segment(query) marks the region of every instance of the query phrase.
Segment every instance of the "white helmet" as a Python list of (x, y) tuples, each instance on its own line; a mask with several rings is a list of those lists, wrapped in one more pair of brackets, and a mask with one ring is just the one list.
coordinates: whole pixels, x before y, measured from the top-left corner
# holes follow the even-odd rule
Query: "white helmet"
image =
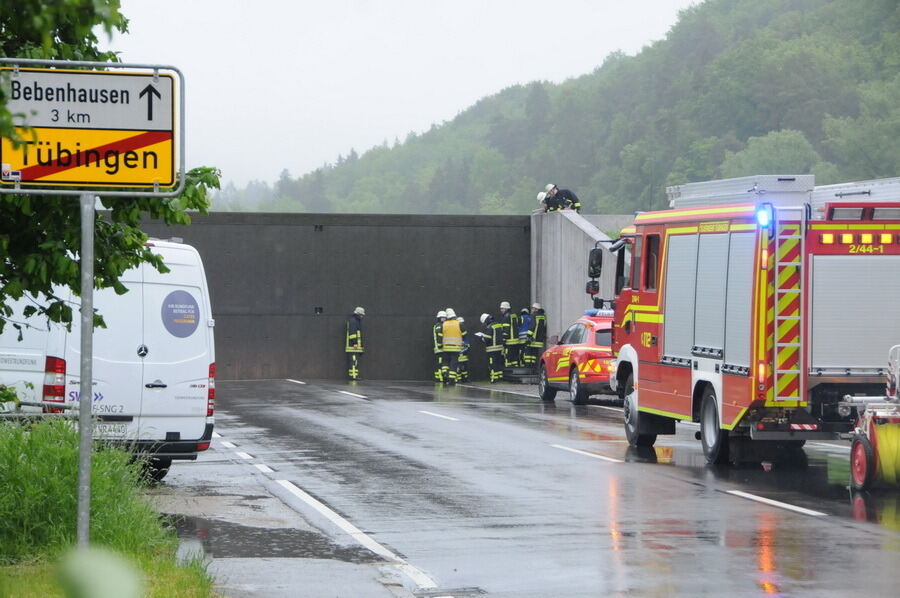
[(353, 313), (357, 315), (365, 315), (365, 311), (363, 307), (360, 306), (355, 308)]
[(552, 183), (545, 185), (545, 191), (548, 193), (553, 189), (557, 186), (556, 185)]
[(487, 313), (483, 313), (480, 317), (480, 321), (483, 325), (490, 317), (491, 316)]
[(547, 194), (546, 192), (541, 192), (537, 194), (537, 202), (542, 205), (545, 201)]
[(532, 304), (532, 308), (535, 309), (540, 310), (541, 308), (541, 304), (537, 302), (536, 302)]
[(456, 314), (455, 312), (452, 308), (448, 308), (445, 310), (446, 316), (447, 318), (451, 319), (456, 318)]
[(511, 309), (511, 306), (509, 302), (507, 301), (502, 301), (500, 304), (500, 308), (503, 309)]
[(443, 309), (436, 314), (437, 319), (438, 318), (447, 318), (447, 314)]
[(465, 322), (463, 317), (460, 316), (456, 318), (459, 323), (461, 324)]

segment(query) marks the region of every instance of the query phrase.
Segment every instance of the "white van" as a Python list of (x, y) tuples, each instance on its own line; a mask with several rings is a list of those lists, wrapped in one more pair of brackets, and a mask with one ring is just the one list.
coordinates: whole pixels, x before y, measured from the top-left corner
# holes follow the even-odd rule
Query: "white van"
[[(104, 318), (107, 328), (95, 328), (93, 339), (93, 409), (96, 437), (123, 441), (136, 452), (150, 454), (151, 475), (161, 480), (174, 459), (196, 459), (198, 452), (209, 448), (214, 424), (215, 372), (213, 325), (208, 288), (200, 255), (192, 246), (154, 239), (147, 243), (162, 257), (170, 272), (162, 275), (149, 264), (127, 271), (120, 279), (129, 292), (118, 296), (111, 288), (94, 292), (94, 306)], [(72, 300), (73, 320), (71, 331), (38, 317), (21, 318), (23, 308), (32, 302), (27, 298), (15, 303), (12, 322), (22, 322), (22, 342), (17, 342), (19, 331), (8, 321), (0, 338), (0, 384), (14, 387), (22, 400), (76, 403), (80, 400), (80, 299), (64, 291), (62, 296)]]

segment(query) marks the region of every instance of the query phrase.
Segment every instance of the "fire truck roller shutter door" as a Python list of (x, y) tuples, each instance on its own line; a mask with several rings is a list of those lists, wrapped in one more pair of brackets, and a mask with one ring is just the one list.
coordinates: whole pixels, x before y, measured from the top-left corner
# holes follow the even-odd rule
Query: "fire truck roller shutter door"
[(885, 355), (900, 337), (900, 276), (900, 255), (817, 255), (813, 257), (812, 280), (811, 323), (812, 339), (811, 364), (812, 369), (883, 368)]
[(666, 276), (664, 334), (664, 354), (669, 357), (676, 357), (684, 359), (691, 359), (694, 333), (694, 312), (698, 239), (696, 234), (690, 235), (673, 235), (669, 237)]
[(725, 333), (725, 351), (724, 360), (726, 364), (747, 367), (751, 366), (750, 355), (751, 350), (752, 302), (756, 237), (755, 232), (731, 233), (728, 263)]
[(725, 234), (702, 234), (699, 238), (699, 247), (697, 265), (697, 288), (694, 337), (694, 344), (699, 347), (722, 350), (724, 345), (725, 302), (726, 279), (729, 235)]

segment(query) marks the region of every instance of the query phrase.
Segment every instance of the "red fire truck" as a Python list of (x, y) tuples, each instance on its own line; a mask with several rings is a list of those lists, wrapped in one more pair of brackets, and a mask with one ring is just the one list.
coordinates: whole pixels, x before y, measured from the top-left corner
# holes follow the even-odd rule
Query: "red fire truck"
[[(810, 439), (850, 438), (857, 412), (844, 401), (845, 395), (879, 395), (883, 389), (888, 351), (900, 338), (900, 178), (814, 188), (813, 175), (766, 175), (683, 185), (666, 189), (672, 209), (639, 213), (610, 250), (618, 251), (613, 347), (617, 357), (611, 385), (623, 399), (627, 440), (634, 446), (652, 446), (659, 434), (675, 434), (675, 421), (698, 421), (704, 454), (710, 463), (735, 462), (798, 446)], [(591, 253), (591, 276), (599, 277), (604, 250), (596, 249)]]

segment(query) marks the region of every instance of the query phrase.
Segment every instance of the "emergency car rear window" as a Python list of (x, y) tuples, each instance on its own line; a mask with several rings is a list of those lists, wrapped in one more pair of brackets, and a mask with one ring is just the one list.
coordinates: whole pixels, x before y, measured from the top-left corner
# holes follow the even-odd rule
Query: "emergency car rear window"
[(606, 329), (596, 331), (595, 336), (595, 344), (598, 346), (611, 346), (611, 330)]

